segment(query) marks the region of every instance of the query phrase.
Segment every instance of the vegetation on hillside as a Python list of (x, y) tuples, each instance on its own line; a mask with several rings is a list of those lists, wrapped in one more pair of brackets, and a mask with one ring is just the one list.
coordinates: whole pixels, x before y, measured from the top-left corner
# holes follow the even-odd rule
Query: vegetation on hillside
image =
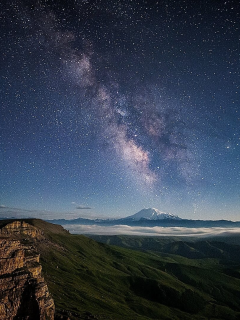
[[(199, 252), (205, 252), (204, 256), (198, 257), (193, 242), (186, 243), (179, 241), (163, 239), (162, 246), (166, 248), (169, 246), (169, 253), (154, 249), (135, 250), (99, 243), (87, 237), (79, 235), (71, 235), (61, 227), (49, 224), (40, 220), (27, 221), (44, 230), (47, 240), (35, 242), (40, 252), (44, 276), (54, 299), (58, 316), (66, 314), (72, 319), (146, 320), (153, 319), (240, 319), (240, 266), (239, 261), (228, 260), (226, 250), (236, 250), (240, 247), (232, 245), (223, 246), (216, 251), (221, 255), (212, 257), (209, 251), (200, 246)], [(181, 248), (189, 254), (193, 247), (192, 256), (181, 255)], [(137, 241), (142, 244), (145, 240), (131, 238), (132, 242)], [(226, 259), (221, 258), (225, 255)], [(159, 247), (161, 242), (159, 238)]]

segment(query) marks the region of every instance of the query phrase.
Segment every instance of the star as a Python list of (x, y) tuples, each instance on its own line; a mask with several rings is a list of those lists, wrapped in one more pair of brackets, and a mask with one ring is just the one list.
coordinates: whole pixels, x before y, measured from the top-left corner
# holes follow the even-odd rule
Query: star
[(207, 1), (205, 6), (189, 1), (153, 2), (139, 1), (135, 3), (123, 0), (117, 2), (73, 1), (55, 3), (42, 1), (32, 4), (21, 0), (3, 4), (0, 16), (2, 25), (0, 39), (1, 50), (0, 141), (0, 205), (30, 209), (45, 209), (60, 212), (71, 210), (72, 199), (81, 206), (94, 208), (96, 215), (105, 213), (111, 217), (115, 211), (129, 216), (129, 208), (137, 212), (140, 206), (157, 207), (161, 210), (190, 218), (194, 215), (219, 217), (222, 198), (229, 210), (228, 215), (235, 219), (240, 204), (238, 195), (240, 166), (238, 149), (240, 136), (238, 95), (240, 86), (239, 73), (239, 56), (238, 3), (234, 1), (216, 2)]

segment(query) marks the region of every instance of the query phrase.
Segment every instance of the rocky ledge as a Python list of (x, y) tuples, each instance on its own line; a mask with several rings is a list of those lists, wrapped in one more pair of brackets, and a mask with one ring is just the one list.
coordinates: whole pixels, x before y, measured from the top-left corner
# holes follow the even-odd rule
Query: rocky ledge
[(23, 221), (14, 221), (3, 226), (0, 230), (0, 319), (3, 320), (54, 320), (54, 315), (55, 309), (54, 302), (49, 293), (47, 285), (42, 275), (42, 268), (39, 261), (40, 256), (35, 250), (32, 240), (43, 239), (44, 235), (41, 230)]

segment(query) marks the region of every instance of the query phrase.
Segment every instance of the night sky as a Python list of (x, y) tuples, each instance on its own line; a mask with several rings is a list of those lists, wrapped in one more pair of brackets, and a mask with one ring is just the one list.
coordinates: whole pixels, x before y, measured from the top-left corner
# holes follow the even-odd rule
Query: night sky
[(240, 6), (239, 1), (204, 0), (200, 1), (154, 1), (108, 0), (29, 1), (15, 0), (1, 5), (0, 12), (0, 91), (0, 207), (53, 211), (52, 217), (113, 217), (133, 214), (145, 207), (152, 207), (190, 219), (225, 219), (240, 220)]

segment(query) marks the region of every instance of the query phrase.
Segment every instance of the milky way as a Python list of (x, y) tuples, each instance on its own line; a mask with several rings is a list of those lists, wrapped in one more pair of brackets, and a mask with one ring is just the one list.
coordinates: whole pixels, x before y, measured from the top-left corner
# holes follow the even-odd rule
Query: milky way
[(16, 1), (2, 7), (1, 15), (3, 30), (1, 37), (2, 56), (1, 105), (3, 116), (1, 122), (1, 158), (2, 164), (0, 202), (6, 206), (66, 211), (73, 210), (73, 202), (77, 208), (94, 208), (95, 214), (120, 214), (127, 215), (144, 206), (152, 206), (184, 216), (229, 214), (236, 219), (240, 200), (239, 187), (239, 145), (240, 141), (239, 122), (239, 40), (240, 32), (238, 28), (240, 9), (237, 1), (228, 1), (218, 4), (207, 1), (205, 5), (194, 5), (189, 1), (138, 2), (122, 1), (111, 3), (104, 1), (71, 1), (67, 2), (39, 1), (32, 5), (26, 1)]

